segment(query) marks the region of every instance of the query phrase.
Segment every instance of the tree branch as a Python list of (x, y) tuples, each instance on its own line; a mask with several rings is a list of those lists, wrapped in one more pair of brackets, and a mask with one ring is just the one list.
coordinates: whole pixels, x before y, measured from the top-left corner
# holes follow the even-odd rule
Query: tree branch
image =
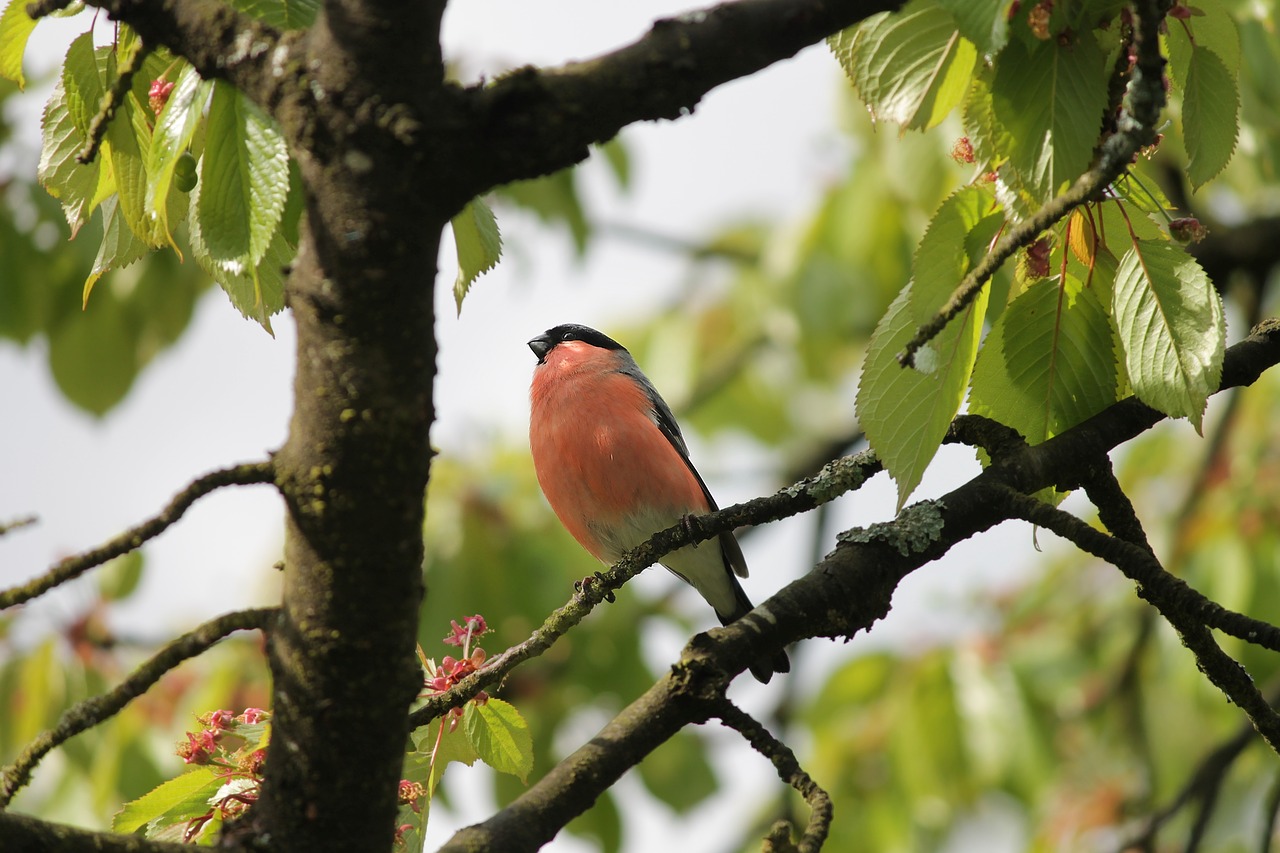
[(1011, 515), (1050, 529), (1083, 550), (1111, 563), (1138, 584), (1138, 595), (1155, 606), (1178, 632), (1187, 648), (1195, 655), (1198, 667), (1231, 701), (1241, 708), (1273, 750), (1280, 754), (1280, 717), (1259, 691), (1243, 667), (1223, 651), (1212, 636), (1211, 627), (1273, 650), (1280, 650), (1280, 628), (1229, 611), (1196, 592), (1179, 579), (1166, 573), (1150, 553), (1139, 546), (1107, 536), (1074, 516), (1028, 496), (1006, 489), (1001, 492), (1002, 502)]
[(478, 133), (466, 143), (484, 150), (476, 160), (485, 166), (476, 176), (472, 195), (513, 180), (548, 174), (586, 159), (589, 144), (610, 140), (622, 128), (637, 121), (675, 119), (690, 113), (710, 89), (763, 69), (876, 12), (897, 8), (902, 3), (891, 0), (737, 0), (657, 21), (643, 38), (610, 54), (552, 69), (522, 68), (490, 84), (468, 90)]
[(121, 534), (98, 547), (62, 560), (43, 575), (37, 577), (25, 584), (0, 591), (0, 610), (32, 599), (59, 585), (75, 578), (92, 568), (138, 548), (178, 521), (196, 500), (219, 488), (234, 485), (264, 484), (273, 482), (274, 468), (270, 461), (247, 463), (215, 471), (198, 478), (176, 495), (161, 513)]
[(920, 327), (897, 358), (904, 367), (914, 366), (915, 353), (944, 329), (948, 322), (965, 309), (1000, 266), (1020, 248), (1030, 244), (1043, 231), (1089, 200), (1094, 198), (1128, 169), (1138, 151), (1156, 140), (1158, 122), (1166, 101), (1163, 83), (1164, 59), (1159, 52), (1159, 29), (1164, 19), (1159, 0), (1139, 0), (1130, 5), (1134, 12), (1134, 42), (1137, 60), (1128, 88), (1128, 105), (1118, 121), (1117, 131), (1103, 143), (1100, 156), (1095, 166), (1079, 177), (1067, 191), (1048, 202), (1028, 218), (1008, 229), (996, 244), (965, 277), (934, 317)]
[(38, 735), (0, 775), (0, 811), (4, 810), (18, 791), (26, 785), (34, 768), (46, 754), (61, 743), (115, 715), (133, 699), (143, 694), (163, 676), (184, 661), (201, 653), (232, 632), (240, 630), (265, 630), (279, 614), (278, 608), (259, 608), (228, 613), (206, 622), (194, 630), (173, 640), (140, 666), (115, 688), (109, 692), (83, 701), (64, 712), (56, 726)]
[(78, 851), (82, 853), (191, 853), (192, 846), (151, 840), (140, 836), (91, 831), (9, 812), (0, 812), (0, 838), (4, 839), (5, 850), (24, 851)]
[(798, 846), (799, 853), (818, 853), (828, 837), (833, 816), (833, 803), (828, 793), (818, 785), (800, 765), (791, 749), (772, 735), (757, 721), (735, 705), (726, 697), (716, 704), (714, 714), (722, 723), (740, 733), (754, 749), (769, 759), (777, 771), (780, 778), (803, 796), (811, 809), (810, 819)]

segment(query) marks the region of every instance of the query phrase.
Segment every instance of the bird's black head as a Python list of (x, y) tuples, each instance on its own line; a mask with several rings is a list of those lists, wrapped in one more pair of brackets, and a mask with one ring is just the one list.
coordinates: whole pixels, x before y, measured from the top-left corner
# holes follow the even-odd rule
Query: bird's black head
[(550, 329), (541, 335), (529, 341), (528, 345), (538, 358), (539, 363), (543, 362), (550, 351), (560, 343), (568, 341), (581, 341), (592, 346), (609, 350), (625, 351), (624, 347), (615, 340), (592, 328), (578, 324), (563, 324)]

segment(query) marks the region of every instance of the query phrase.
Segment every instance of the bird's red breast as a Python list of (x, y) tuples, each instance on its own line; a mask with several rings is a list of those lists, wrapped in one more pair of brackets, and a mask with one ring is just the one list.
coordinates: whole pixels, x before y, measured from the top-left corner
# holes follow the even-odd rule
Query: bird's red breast
[(627, 550), (688, 514), (708, 512), (709, 506), (698, 479), (657, 425), (654, 405), (640, 385), (620, 370), (619, 353), (574, 340), (557, 345), (535, 370), (532, 386), (530, 441), (537, 478), (551, 506), (574, 539), (600, 560), (613, 563)]

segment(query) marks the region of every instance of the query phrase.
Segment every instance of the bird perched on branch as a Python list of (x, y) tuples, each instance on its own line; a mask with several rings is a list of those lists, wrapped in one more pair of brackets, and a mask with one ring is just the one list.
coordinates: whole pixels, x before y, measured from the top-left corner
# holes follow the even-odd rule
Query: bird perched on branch
[[(626, 349), (613, 339), (584, 325), (558, 325), (527, 343), (538, 359), (531, 387), (530, 443), (537, 477), (548, 502), (569, 532), (590, 554), (610, 565), (654, 534), (685, 519), (718, 509), (704, 481), (690, 462), (687, 448), (672, 412)], [(731, 623), (754, 608), (736, 578), (749, 574), (742, 552), (732, 532), (724, 532), (714, 540), (677, 549), (659, 562), (693, 587), (712, 605), (722, 625)], [(773, 673), (789, 671), (789, 659), (781, 652), (750, 665), (750, 671), (760, 682), (768, 682)]]

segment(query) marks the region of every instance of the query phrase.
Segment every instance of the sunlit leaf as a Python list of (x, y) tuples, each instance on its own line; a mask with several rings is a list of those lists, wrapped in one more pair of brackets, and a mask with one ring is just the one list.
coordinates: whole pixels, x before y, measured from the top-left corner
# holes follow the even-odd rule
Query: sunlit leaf
[(1197, 46), (1192, 51), (1183, 100), (1184, 145), (1188, 158), (1187, 174), (1194, 188), (1198, 188), (1221, 172), (1235, 152), (1239, 129), (1239, 98), (1234, 75), (1214, 51)]
[(875, 119), (897, 123), (904, 129), (926, 129), (939, 123), (964, 97), (978, 56), (973, 44), (961, 35), (952, 16), (933, 0), (912, 0), (900, 12), (875, 15), (831, 37), (829, 45)]
[(464, 711), (463, 720), (467, 738), (483, 761), (497, 771), (519, 777), (522, 781), (526, 779), (533, 766), (532, 741), (528, 725), (513, 705), (491, 697), (486, 703), (469, 703)]
[(1042, 201), (1087, 168), (1100, 132), (1107, 95), (1106, 83), (1108, 72), (1106, 57), (1090, 32), (1083, 32), (1066, 47), (1053, 40), (1037, 43), (1033, 49), (1018, 39), (1011, 40), (999, 57), (992, 87), (992, 103), (995, 120), (1002, 125), (1012, 144), (1008, 151), (1009, 163)]
[(472, 284), (479, 275), (494, 268), (501, 256), (502, 244), (501, 235), (492, 211), (482, 199), (477, 197), (451, 220), (456, 249), (459, 270), (453, 288), (458, 313)]
[(1049, 278), (1032, 285), (1012, 302), (996, 322), (987, 338), (974, 368), (970, 409), (1014, 428), (1035, 445), (1096, 413), (1116, 401), (1116, 375), (1109, 317), (1093, 291), (1070, 279), (1064, 286)]
[(1113, 297), (1113, 309), (1125, 354), (1128, 373), (1135, 394), (1145, 403), (1173, 417), (1187, 417), (1199, 430), (1208, 395), (1219, 386), (1225, 342), (1225, 322), (1220, 298), (1200, 266), (1182, 248), (1166, 241), (1136, 240), (1120, 262)]
[(37, 23), (26, 11), (28, 0), (10, 0), (0, 18), (0, 77), (10, 80), (18, 84), (19, 88), (25, 88), (26, 81), (22, 70), (22, 59), (29, 39)]
[(212, 766), (198, 767), (162, 784), (142, 797), (129, 803), (112, 819), (112, 831), (130, 835), (154, 820), (163, 819), (167, 823), (186, 820), (203, 814), (209, 810), (208, 799), (217, 793), (224, 781)]
[(988, 297), (985, 287), (967, 308), (916, 355), (917, 369), (901, 367), (896, 357), (918, 328), (909, 308), (911, 285), (907, 286), (893, 302), (872, 337), (857, 395), (857, 414), (870, 443), (897, 484), (899, 509), (919, 483), (928, 464), (933, 458), (964, 397), (975, 357)]
[(289, 191), (289, 170), (286, 146), (275, 124), (256, 106), (225, 81), (216, 81), (208, 113), (195, 215), (209, 262), (233, 275), (241, 275), (261, 262), (276, 238)]

